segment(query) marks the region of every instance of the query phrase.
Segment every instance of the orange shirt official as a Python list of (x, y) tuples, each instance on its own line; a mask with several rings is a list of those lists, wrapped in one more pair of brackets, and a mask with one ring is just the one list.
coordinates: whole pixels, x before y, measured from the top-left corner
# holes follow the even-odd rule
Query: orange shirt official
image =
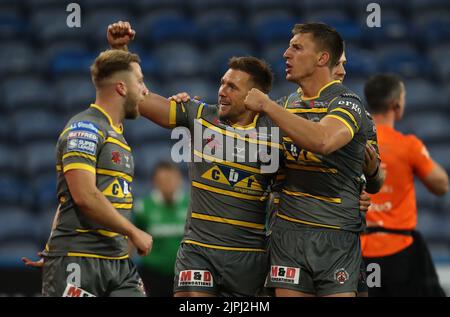
[[(385, 172), (385, 182), (379, 193), (371, 196), (372, 203), (367, 213), (366, 219), (368, 227), (383, 227), (388, 229), (405, 230), (414, 230), (417, 224), (417, 210), (414, 183), (414, 175), (424, 179), (432, 170), (435, 165), (430, 158), (425, 145), (416, 137), (412, 135), (405, 135), (388, 126), (382, 125), (377, 125), (377, 135), (382, 165)], [(412, 236), (380, 232), (361, 235), (362, 252), (364, 257), (382, 257), (391, 255), (399, 252), (412, 244), (413, 240)]]

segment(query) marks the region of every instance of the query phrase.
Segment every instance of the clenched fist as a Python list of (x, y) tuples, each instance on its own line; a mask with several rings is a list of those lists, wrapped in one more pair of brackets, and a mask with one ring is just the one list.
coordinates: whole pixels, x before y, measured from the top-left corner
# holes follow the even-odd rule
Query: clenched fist
[(245, 99), (244, 103), (246, 108), (252, 111), (259, 112), (263, 112), (264, 110), (264, 106), (272, 100), (266, 95), (266, 94), (255, 88), (252, 88), (248, 93)]
[(108, 25), (107, 34), (107, 39), (109, 44), (112, 49), (118, 49), (127, 50), (127, 46), (130, 41), (134, 39), (136, 32), (131, 27), (130, 23), (121, 21)]

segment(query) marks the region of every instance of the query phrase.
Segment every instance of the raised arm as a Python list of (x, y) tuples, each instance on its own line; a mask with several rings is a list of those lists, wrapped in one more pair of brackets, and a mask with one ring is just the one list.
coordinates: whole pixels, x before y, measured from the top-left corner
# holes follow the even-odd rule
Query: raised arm
[[(143, 102), (139, 106), (139, 110), (141, 115), (146, 118), (161, 126), (161, 127), (170, 128), (170, 101), (166, 98), (159, 95), (151, 91), (151, 85), (149, 85), (150, 91)], [(119, 22), (109, 25), (107, 31), (107, 39), (109, 44), (112, 49), (124, 50), (128, 51), (128, 43), (135, 38), (136, 33), (128, 22), (119, 21)]]

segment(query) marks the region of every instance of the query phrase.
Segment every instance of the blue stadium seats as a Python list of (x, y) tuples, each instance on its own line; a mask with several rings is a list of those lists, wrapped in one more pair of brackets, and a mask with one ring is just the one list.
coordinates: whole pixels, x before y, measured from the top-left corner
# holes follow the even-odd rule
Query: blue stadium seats
[(36, 53), (31, 45), (27, 43), (21, 42), (10, 41), (0, 44), (0, 60), (5, 61), (0, 64), (0, 76), (3, 77), (18, 74), (22, 74), (36, 70), (34, 59)]
[(20, 11), (16, 8), (2, 8), (0, 11), (0, 39), (8, 39), (19, 38), (24, 36), (28, 28), (28, 24), (25, 18)]
[[(405, 118), (396, 125), (403, 132), (415, 134), (425, 142), (433, 158), (450, 172), (450, 104), (450, 8), (448, 0), (361, 0), (355, 1), (339, 0), (137, 0), (128, 2), (121, 0), (84, 0), (74, 1), (82, 6), (81, 28), (70, 28), (66, 25), (68, 0), (0, 0), (0, 92), (3, 96), (0, 106), (3, 121), (0, 127), (0, 201), (0, 264), (22, 265), (19, 259), (23, 255), (35, 258), (48, 236), (56, 205), (55, 186), (55, 152), (56, 140), (68, 118), (89, 106), (95, 99), (95, 89), (90, 80), (89, 67), (101, 50), (107, 49), (106, 26), (118, 20), (129, 20), (137, 32), (136, 38), (129, 46), (130, 50), (140, 55), (142, 69), (149, 89), (164, 96), (183, 91), (200, 96), (206, 101), (216, 104), (219, 79), (227, 69), (229, 57), (251, 55), (264, 58), (271, 64), (276, 76), (271, 96), (274, 100), (295, 91), (297, 86), (285, 80), (285, 62), (282, 56), (288, 45), (293, 25), (313, 20), (327, 22), (337, 29), (346, 41), (347, 75), (344, 84), (361, 96), (366, 79), (375, 73), (388, 71), (399, 73), (405, 81), (407, 92)], [(163, 129), (145, 119), (125, 122), (125, 135), (135, 154), (136, 174), (132, 189), (136, 197), (148, 194), (150, 171), (160, 159), (170, 159), (170, 130)], [(428, 193), (422, 185), (416, 185), (419, 210), (419, 229), (423, 229), (427, 239), (436, 243), (449, 255), (450, 231), (450, 194), (438, 198)], [(375, 2), (381, 5), (381, 28), (368, 28), (366, 5)]]
[(274, 86), (272, 90), (269, 94), (273, 100), (277, 100), (282, 97), (287, 96), (294, 92), (298, 89), (298, 85), (291, 83), (284, 79), (280, 79), (280, 80), (274, 82)]
[(416, 194), (416, 199), (418, 207), (419, 210), (423, 209), (421, 208), (434, 210), (435, 208), (439, 206), (438, 203), (440, 198), (429, 192), (423, 184), (416, 178), (415, 182), (414, 183)]
[(417, 34), (421, 35), (417, 38), (421, 41), (417, 44), (424, 44), (427, 46), (432, 48), (435, 44), (446, 40), (447, 42), (450, 37), (450, 6), (445, 10), (439, 10), (423, 12), (421, 13), (416, 22)]
[(92, 12), (96, 10), (100, 11), (105, 10), (113, 9), (126, 11), (129, 7), (131, 4), (127, 2), (125, 2), (121, 0), (80, 0), (78, 2), (83, 10), (84, 9), (89, 12)]
[(307, 21), (322, 22), (327, 24), (336, 29), (341, 35), (345, 42), (355, 42), (359, 43), (361, 39), (362, 35), (362, 29), (360, 25), (355, 21), (349, 17), (347, 12), (344, 7), (343, 9), (327, 10), (321, 10), (315, 13), (313, 13), (307, 16)]
[[(58, 207), (52, 206), (46, 206), (48, 207), (41, 208), (38, 214), (38, 218), (36, 224), (37, 230), (37, 240), (41, 245), (45, 245), (49, 237), (54, 217), (55, 217), (56, 209)], [(52, 199), (56, 200), (56, 196)]]
[(201, 34), (202, 44), (204, 41), (210, 45), (214, 43), (223, 43), (224, 41), (237, 40), (243, 40), (249, 37), (248, 31), (242, 24), (239, 16), (235, 11), (222, 9), (224, 10), (211, 10), (198, 14), (196, 18), (196, 23), (199, 29), (199, 34)]
[(362, 28), (363, 32), (362, 39), (363, 43), (374, 48), (378, 49), (380, 45), (383, 45), (389, 43), (406, 43), (411, 39), (413, 39), (414, 32), (411, 32), (412, 28), (412, 24), (396, 11), (382, 10), (381, 27), (369, 28), (366, 23), (367, 16), (367, 12), (361, 12), (359, 19), (359, 24), (365, 26)]
[(152, 53), (139, 53), (135, 51), (130, 48), (130, 52), (131, 51), (138, 54), (141, 60), (140, 66), (144, 75), (144, 77), (152, 77), (150, 76), (158, 77), (162, 75), (163, 73), (163, 68), (159, 59)]
[(364, 86), (367, 79), (362, 77), (353, 77), (349, 78), (345, 78), (343, 84), (355, 93), (361, 98), (364, 100), (365, 99), (364, 94)]
[(163, 75), (167, 80), (172, 80), (180, 76), (197, 76), (202, 75), (203, 61), (203, 57), (201, 51), (194, 46), (186, 42), (172, 42), (159, 47), (154, 52), (161, 64)]
[(190, 0), (192, 1), (188, 1), (188, 6), (190, 11), (196, 13), (202, 12), (211, 9), (233, 9), (237, 11), (239, 11), (243, 9), (242, 7), (243, 1), (237, 0), (207, 0), (209, 1), (201, 0)]
[(81, 110), (87, 107), (95, 101), (95, 89), (91, 79), (86, 76), (82, 77), (65, 77), (60, 80), (55, 86), (55, 90), (58, 96), (58, 104), (57, 106), (66, 111), (72, 111)]
[(289, 43), (280, 43), (276, 44), (270, 45), (262, 49), (262, 57), (265, 61), (269, 63), (273, 72), (275, 76), (276, 80), (283, 81), (286, 75), (285, 68), (286, 70), (286, 61), (283, 56), (284, 53), (288, 47)]
[(236, 42), (232, 43), (226, 43), (221, 45), (217, 45), (212, 48), (207, 56), (206, 64), (209, 71), (209, 75), (214, 78), (220, 78), (228, 69), (228, 62), (231, 57), (236, 56), (245, 56), (254, 55), (253, 49), (251, 45), (245, 42)]
[(171, 147), (168, 142), (160, 143), (152, 143), (154, 142), (139, 146), (138, 148), (137, 146), (133, 148), (133, 153), (135, 161), (135, 174), (140, 177), (149, 176), (157, 162), (161, 160), (170, 160), (171, 156)]
[(379, 56), (379, 63), (382, 71), (396, 73), (404, 77), (422, 77), (430, 75), (431, 65), (426, 56), (421, 54), (413, 47), (409, 45), (391, 45), (377, 49), (377, 53)]
[(89, 76), (90, 72), (90, 67), (96, 58), (97, 54), (93, 52), (69, 52), (67, 53), (59, 54), (51, 61), (50, 66), (50, 71), (53, 76), (58, 76), (70, 74), (81, 75)]
[[(450, 144), (443, 143), (445, 144), (438, 144), (431, 146), (427, 147), (431, 157), (442, 166), (448, 171), (446, 172), (450, 172)], [(450, 119), (448, 122), (450, 123)]]
[[(37, 110), (19, 111), (12, 116), (12, 121), (15, 128), (11, 138), (20, 144), (27, 144), (36, 143), (37, 140), (47, 140), (55, 144), (59, 135), (64, 127), (65, 122), (62, 121), (60, 116), (54, 113), (49, 112), (35, 109)], [(41, 152), (40, 150), (35, 153)]]
[(442, 89), (438, 86), (434, 85), (429, 81), (422, 79), (415, 80), (408, 80), (404, 82), (406, 90), (406, 98), (407, 112), (409, 111), (408, 108), (410, 108), (411, 112), (422, 111), (430, 111), (430, 109), (437, 110), (444, 109), (448, 104), (447, 100), (444, 94), (442, 94)]
[[(89, 13), (83, 22), (83, 27), (84, 27), (91, 31), (87, 34), (92, 43), (102, 49), (107, 47), (107, 40), (106, 36), (107, 30), (108, 25), (120, 21), (132, 21), (131, 16), (128, 11), (122, 8), (118, 9), (107, 9), (103, 8), (96, 11)], [(92, 1), (88, 1), (89, 4)]]
[[(75, 41), (62, 41), (58, 42), (55, 42), (46, 46), (43, 54), (41, 67), (48, 73), (56, 73), (58, 72), (62, 75), (66, 75), (70, 74), (70, 71), (65, 72), (63, 68), (66, 65), (68, 68), (73, 70), (72, 74), (78, 72), (78, 74), (82, 74), (85, 76), (89, 77), (89, 69), (79, 69), (78, 71), (71, 66), (67, 64), (70, 63), (70, 59), (82, 58), (82, 57), (87, 55), (89, 51), (85, 42)], [(78, 66), (80, 66), (79, 63), (81, 61), (78, 61)], [(57, 72), (52, 68), (56, 67), (56, 71)], [(64, 60), (66, 63), (64, 65)]]
[(450, 56), (450, 43), (446, 43), (448, 44), (436, 45), (430, 50), (428, 55), (433, 65), (435, 77), (439, 79), (443, 82), (450, 82), (450, 59), (447, 58)]
[(423, 234), (426, 239), (435, 239), (440, 237), (441, 239), (449, 233), (446, 232), (448, 225), (444, 223), (442, 215), (436, 214), (432, 210), (423, 208), (418, 211), (418, 224), (417, 229)]
[[(66, 2), (58, 0), (26, 0), (26, 6), (27, 6), (29, 10), (34, 11), (41, 9), (56, 9), (65, 11), (67, 4)], [(79, 1), (76, 2), (79, 3)]]
[[(11, 134), (12, 124), (7, 120), (6, 119), (4, 123), (0, 125), (0, 141), (7, 143), (8, 143), (8, 140), (10, 140)], [(7, 111), (2, 108), (2, 104), (0, 104), (0, 111), (5, 111), (5, 112)]]
[(17, 152), (17, 150), (5, 144), (0, 144), (0, 172), (5, 173), (13, 173), (20, 168), (20, 156)]
[(143, 14), (156, 10), (165, 9), (171, 9), (175, 8), (180, 11), (184, 10), (186, 5), (188, 1), (180, 0), (154, 0), (150, 1), (146, 0), (135, 0), (130, 3), (131, 7), (138, 15)]
[(33, 260), (38, 258), (37, 253), (43, 249), (43, 246), (38, 244), (35, 239), (30, 237), (30, 238), (23, 241), (4, 241), (0, 241), (0, 267), (18, 267), (22, 268), (24, 264), (21, 260), (22, 257), (26, 257)]
[(31, 109), (36, 108), (40, 109), (45, 108), (52, 108), (55, 98), (52, 88), (44, 81), (40, 77), (34, 76), (22, 76), (20, 77), (15, 77), (11, 79), (4, 80), (2, 87), (2, 91), (4, 98), (5, 105), (9, 110), (14, 111), (27, 108)]
[(253, 15), (250, 20), (249, 24), (255, 39), (260, 46), (266, 46), (275, 42), (282, 43), (289, 43), (293, 26), (298, 22), (294, 15), (286, 11), (279, 10), (277, 11), (263, 12)]
[(61, 8), (55, 8), (39, 10), (34, 12), (31, 18), (31, 26), (33, 30), (39, 30), (39, 32), (33, 32), (35, 39), (38, 43), (43, 43), (47, 44), (59, 40), (82, 40), (86, 35), (87, 29), (82, 27), (77, 27), (71, 28), (67, 26), (67, 20), (68, 14), (64, 6)]
[[(38, 206), (41, 211), (44, 208), (49, 209), (56, 210), (57, 199), (56, 194), (56, 186), (57, 176), (54, 168), (53, 171), (40, 175), (32, 180), (32, 185), (34, 196), (34, 206)], [(54, 156), (53, 161), (53, 166), (56, 161), (56, 156)], [(32, 174), (36, 176), (36, 173)]]
[(376, 56), (371, 50), (363, 49), (359, 47), (351, 45), (347, 45), (345, 51), (347, 62), (345, 67), (346, 73), (348, 77), (367, 77), (372, 75), (377, 72), (378, 66)]
[(412, 133), (416, 135), (426, 143), (424, 144), (429, 144), (432, 142), (444, 142), (449, 140), (450, 136), (450, 125), (448, 119), (440, 113), (429, 111), (431, 112), (423, 112), (415, 114), (410, 114), (402, 120), (406, 121), (405, 122), (406, 133)]
[[(18, 175), (9, 173), (7, 174), (0, 174), (0, 195), (2, 203), (3, 204), (15, 205), (19, 205), (26, 202), (23, 201), (24, 195), (22, 194), (26, 193), (26, 189), (23, 187), (24, 183), (20, 181)], [(31, 203), (30, 199), (25, 203)]]
[(412, 16), (416, 17), (422, 15), (424, 11), (428, 10), (439, 9), (445, 9), (449, 10), (449, 2), (446, 0), (413, 0), (406, 2), (407, 4), (407, 8), (410, 12), (411, 16)]
[[(299, 11), (307, 17), (311, 14), (314, 14), (322, 10), (349, 10), (353, 2), (344, 0), (305, 0), (301, 1), (293, 1), (294, 6), (296, 6)], [(358, 5), (358, 9), (362, 8), (362, 6)]]
[(141, 17), (141, 18), (136, 26), (136, 31), (141, 35), (144, 40), (145, 44), (159, 45), (165, 42), (176, 40), (191, 41), (195, 40), (197, 35), (197, 30), (196, 26), (192, 21), (192, 20), (179, 12), (174, 10), (164, 10), (162, 11), (152, 12)]
[(180, 92), (186, 92), (192, 96), (200, 96), (204, 102), (212, 104), (217, 104), (217, 95), (219, 87), (219, 82), (215, 85), (209, 81), (199, 78), (194, 78), (190, 79), (172, 80), (166, 87), (166, 89), (170, 95)]
[[(400, 14), (404, 14), (405, 9), (408, 5), (408, 2), (400, 0), (376, 0), (378, 1), (368, 0), (348, 1), (342, 0), (347, 2), (354, 14), (359, 15), (363, 14), (367, 16), (370, 12), (367, 12), (367, 7), (370, 3), (374, 3), (379, 4), (383, 16), (383, 15), (384, 11), (395, 11)], [(326, 0), (320, 0), (319, 2), (326, 2)], [(310, 0), (308, 1), (314, 2), (314, 0)]]
[(145, 118), (137, 118), (139, 119), (126, 121), (125, 124), (124, 135), (131, 147), (139, 146), (143, 143), (158, 141), (170, 141), (170, 130), (161, 127), (152, 122)]
[(293, 1), (291, 0), (246, 0), (248, 1), (243, 1), (243, 4), (246, 10), (251, 14), (255, 14), (261, 11), (267, 11), (282, 10), (291, 11), (292, 13), (293, 5)]
[(56, 142), (41, 142), (36, 142), (27, 146), (23, 149), (24, 161), (24, 167), (23, 165), (24, 172), (26, 172), (30, 179), (39, 175), (52, 173), (56, 173)]

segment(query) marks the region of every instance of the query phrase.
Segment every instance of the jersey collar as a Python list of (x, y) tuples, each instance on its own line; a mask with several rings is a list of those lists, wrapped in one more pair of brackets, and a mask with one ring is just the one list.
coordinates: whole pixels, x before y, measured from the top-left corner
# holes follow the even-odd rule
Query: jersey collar
[(109, 114), (102, 108), (98, 105), (94, 104), (91, 104), (90, 107), (94, 108), (101, 112), (107, 119), (108, 120), (110, 125), (114, 130), (116, 132), (120, 134), (124, 133), (123, 132), (123, 126), (121, 123), (119, 126), (115, 126)]
[(311, 97), (307, 98), (303, 96), (302, 95), (302, 100), (308, 101), (306, 100), (311, 100), (319, 98), (321, 94), (324, 90), (332, 85), (338, 83), (342, 83), (338, 80), (334, 80), (325, 85), (321, 88), (316, 96)]

